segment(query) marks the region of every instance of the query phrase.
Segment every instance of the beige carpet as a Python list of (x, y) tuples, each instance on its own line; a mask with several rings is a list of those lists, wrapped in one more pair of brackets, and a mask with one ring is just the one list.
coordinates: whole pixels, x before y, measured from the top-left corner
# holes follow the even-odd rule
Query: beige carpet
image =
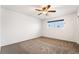
[(79, 45), (78, 44), (74, 42), (70, 42), (61, 40), (48, 38), (42, 37), (38, 38), (30, 40), (29, 40), (22, 42), (10, 45), (9, 45), (2, 47), (1, 52), (3, 54), (75, 54), (79, 53)]

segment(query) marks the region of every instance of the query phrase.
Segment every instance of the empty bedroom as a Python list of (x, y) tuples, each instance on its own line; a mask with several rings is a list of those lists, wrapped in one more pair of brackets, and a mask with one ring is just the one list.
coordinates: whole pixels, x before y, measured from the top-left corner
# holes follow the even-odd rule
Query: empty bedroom
[(79, 5), (0, 5), (0, 19), (1, 17), (0, 22), (1, 22), (0, 25), (0, 45), (1, 49), (0, 50), (0, 54), (79, 54)]

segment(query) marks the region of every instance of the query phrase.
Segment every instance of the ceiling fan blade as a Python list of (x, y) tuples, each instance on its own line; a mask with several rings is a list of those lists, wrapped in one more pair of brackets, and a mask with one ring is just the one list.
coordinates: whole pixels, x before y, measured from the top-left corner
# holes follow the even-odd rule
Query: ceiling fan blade
[(47, 12), (56, 12), (56, 10), (50, 10)]
[(43, 10), (37, 9), (34, 10), (41, 11)]
[(39, 15), (43, 14), (41, 13), (37, 14)]
[(51, 6), (52, 5), (47, 5), (47, 9), (49, 9)]

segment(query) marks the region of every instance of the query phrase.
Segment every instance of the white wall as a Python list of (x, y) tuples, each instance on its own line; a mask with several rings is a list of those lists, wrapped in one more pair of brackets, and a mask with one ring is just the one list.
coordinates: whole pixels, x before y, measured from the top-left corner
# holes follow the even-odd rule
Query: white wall
[(77, 12), (78, 18), (79, 16), (79, 7)]
[(1, 5), (0, 7), (0, 51), (1, 49), (1, 38), (2, 40), (1, 35), (1, 28), (2, 30), (1, 25)]
[(75, 37), (76, 35), (76, 40), (79, 44), (79, 17), (77, 17), (76, 25), (76, 29), (75, 32), (76, 30)]
[(2, 30), (3, 28), (2, 35), (2, 39), (3, 37), (2, 42), (2, 46), (15, 43), (18, 42), (19, 42), (30, 39), (38, 37), (42, 34), (40, 33), (41, 29), (41, 20), (35, 18), (25, 15), (12, 11), (8, 10), (3, 8), (2, 11)]
[[(74, 13), (72, 14), (59, 17), (53, 18), (51, 20), (64, 19), (64, 24), (65, 22), (64, 27), (65, 28), (55, 29), (57, 28), (52, 29), (54, 28), (49, 28), (47, 23), (49, 19), (48, 20), (44, 20), (43, 23), (43, 34), (42, 32), (43, 36), (54, 38), (65, 40), (77, 42), (79, 43), (79, 37), (78, 35), (76, 38), (76, 33), (79, 35), (79, 22), (77, 25), (77, 13)], [(78, 30), (77, 28), (78, 26)], [(79, 21), (79, 20), (78, 19), (78, 21)], [(77, 33), (77, 31), (78, 31), (78, 32)], [(77, 38), (78, 37), (78, 40)]]

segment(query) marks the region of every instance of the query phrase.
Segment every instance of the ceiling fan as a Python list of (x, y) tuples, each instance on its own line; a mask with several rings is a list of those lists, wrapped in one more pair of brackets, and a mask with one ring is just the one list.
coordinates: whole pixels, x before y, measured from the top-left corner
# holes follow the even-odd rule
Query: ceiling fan
[(49, 10), (51, 6), (52, 5), (47, 5), (42, 7), (40, 8), (42, 9), (36, 9), (34, 10), (39, 11), (41, 12), (37, 15), (39, 15), (43, 14), (48, 15), (48, 12), (56, 12), (56, 10), (51, 9), (53, 10)]

